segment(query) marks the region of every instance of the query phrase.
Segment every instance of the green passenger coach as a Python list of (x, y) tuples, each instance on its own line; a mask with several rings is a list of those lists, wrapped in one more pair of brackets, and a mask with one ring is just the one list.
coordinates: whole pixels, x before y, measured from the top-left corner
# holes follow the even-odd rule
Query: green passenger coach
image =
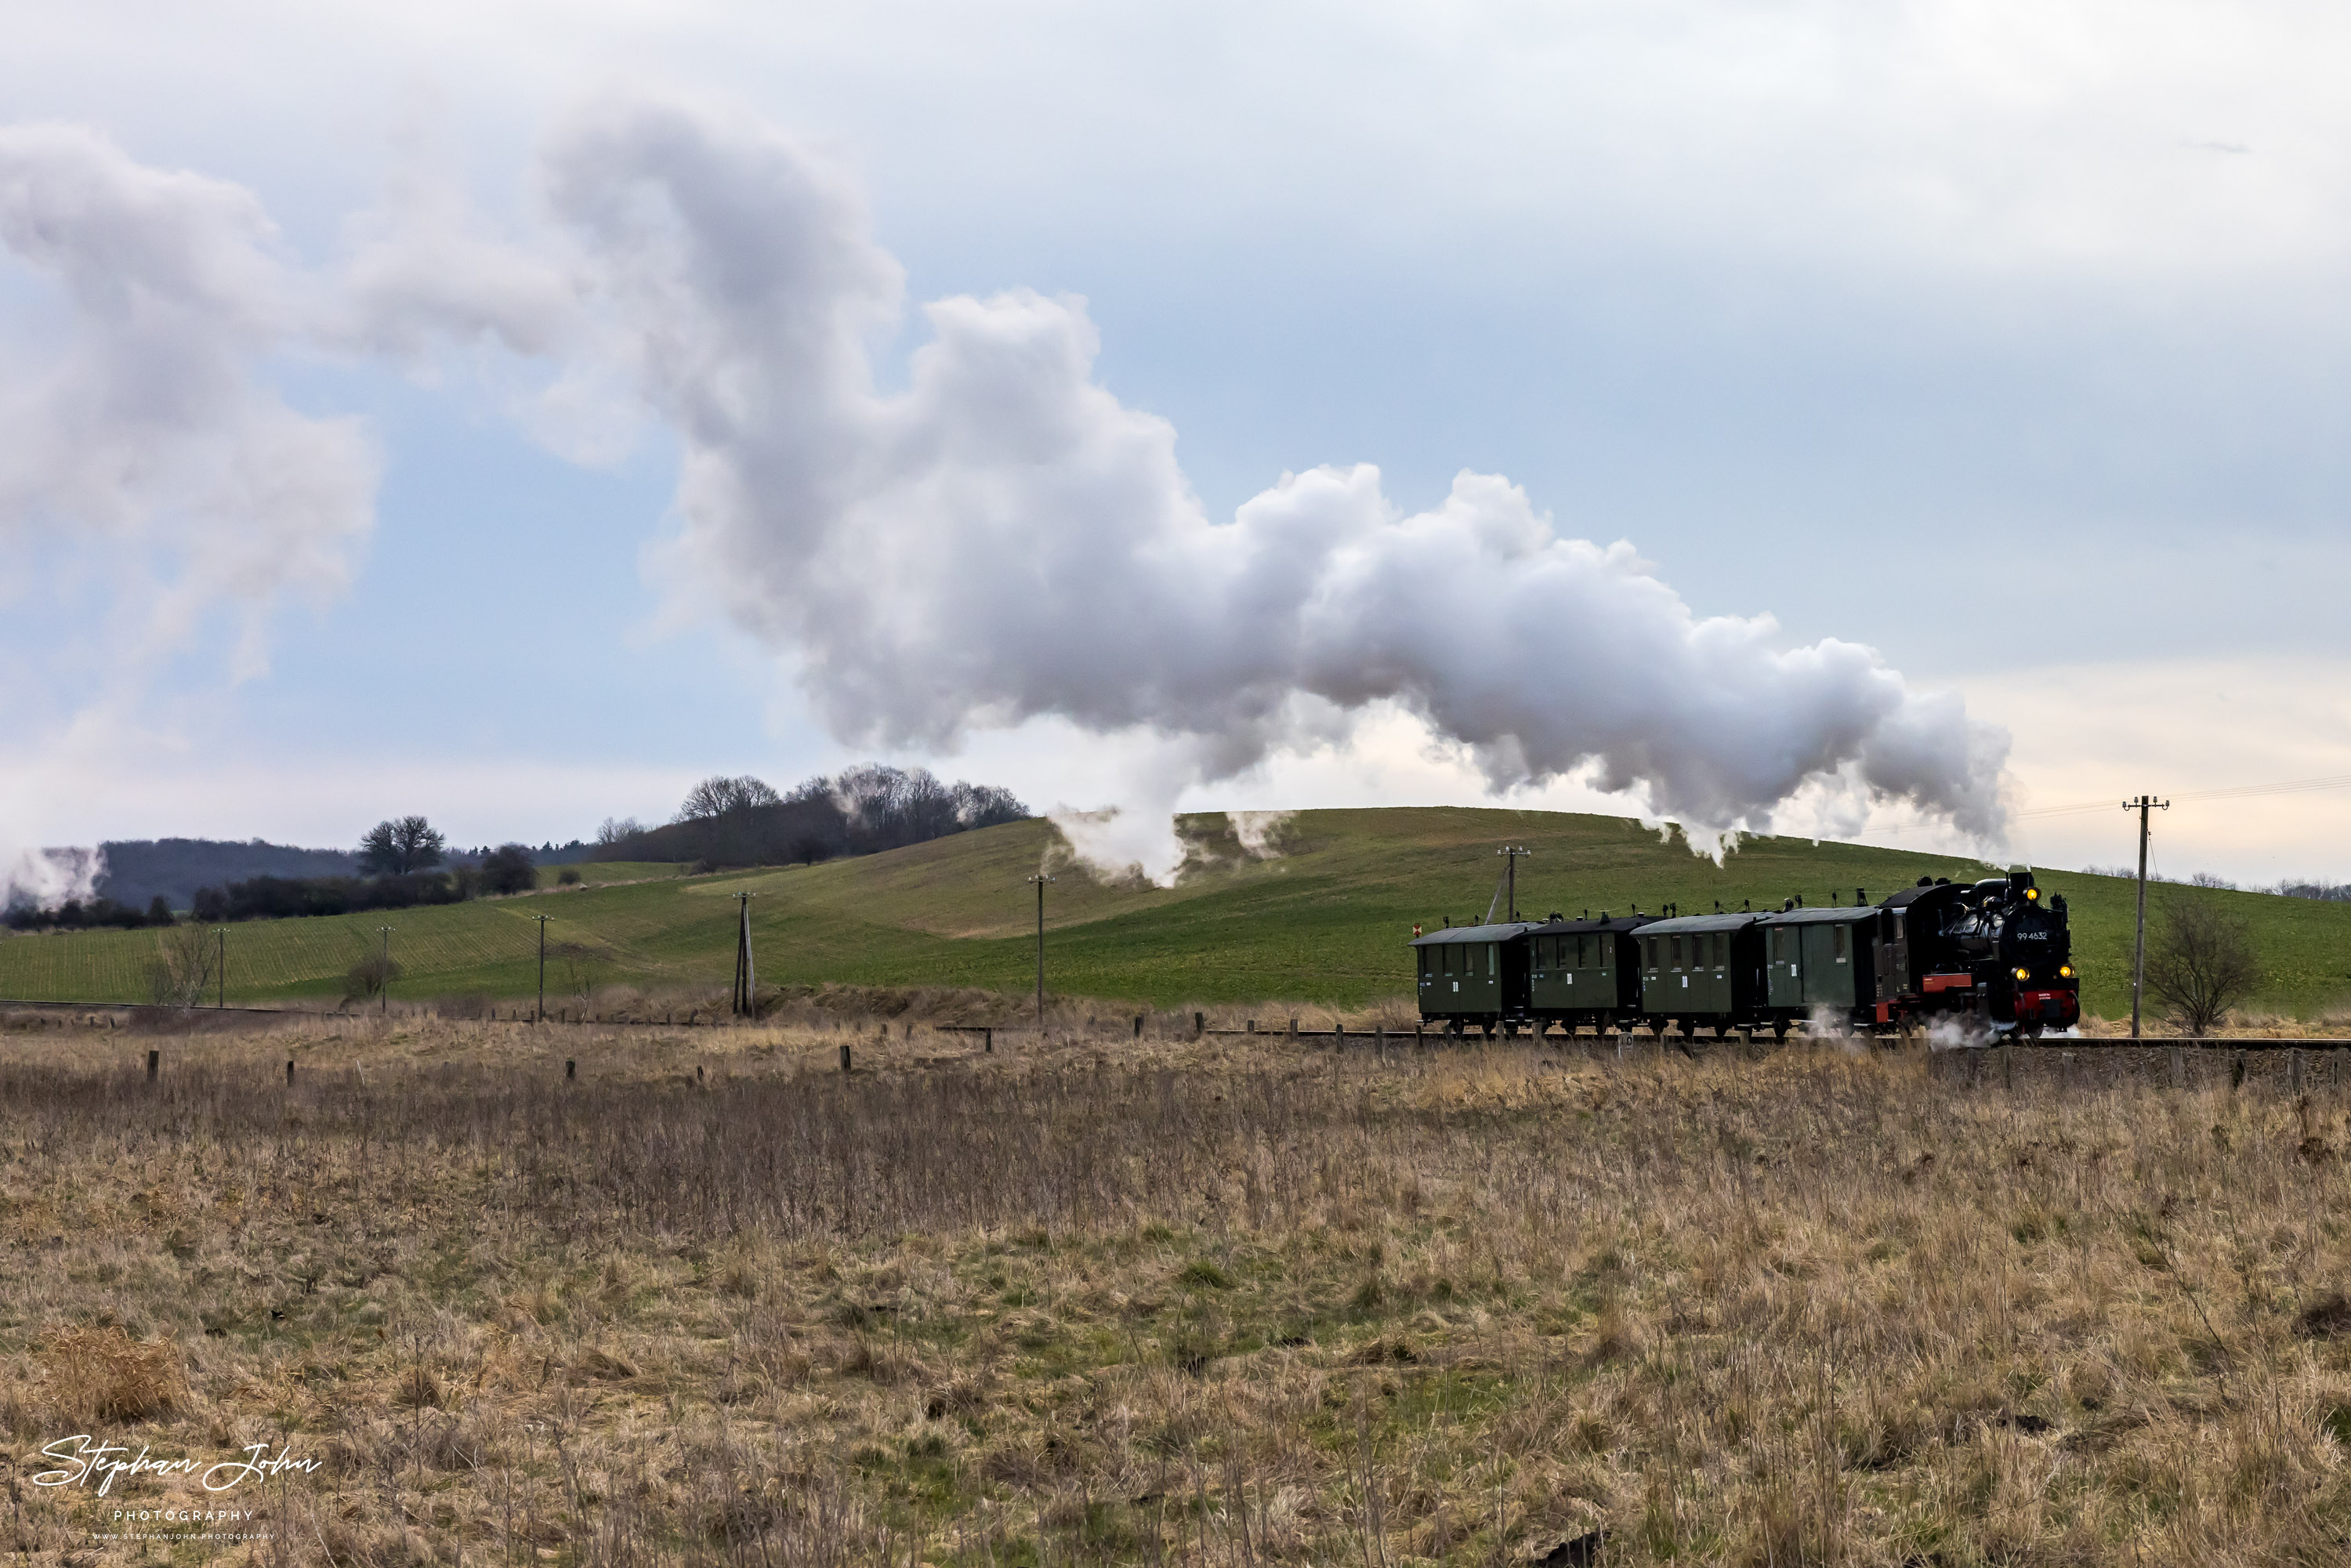
[(1531, 1016), (1540, 1024), (1561, 1023), (1572, 1029), (1588, 1027), (1604, 1030), (1638, 1011), (1640, 998), (1639, 946), (1634, 933), (1657, 919), (1653, 915), (1613, 916), (1604, 910), (1598, 918), (1566, 919), (1557, 915), (1528, 931)]
[(1641, 956), (1641, 1010), (1646, 1023), (1661, 1035), (1670, 1023), (1687, 1035), (1710, 1027), (1719, 1035), (1754, 1021), (1763, 1006), (1762, 942), (1756, 914), (1738, 913), (1667, 918), (1646, 925), (1637, 935)]
[(1876, 956), (1880, 925), (1891, 924), (1886, 911), (1875, 906), (1804, 909), (1771, 915), (1763, 918), (1768, 1007), (1801, 1013), (1824, 1008), (1865, 1022), (1865, 1012), (1878, 1000)]
[(1526, 1018), (1529, 977), (1527, 944), (1520, 938), (1533, 927), (1522, 922), (1465, 927), (1446, 927), (1415, 939), (1410, 945), (1416, 952), (1418, 1009), (1423, 1020), (1441, 1023), (1448, 1033), (1458, 1033), (1472, 1023), (1490, 1033), (1498, 1022)]

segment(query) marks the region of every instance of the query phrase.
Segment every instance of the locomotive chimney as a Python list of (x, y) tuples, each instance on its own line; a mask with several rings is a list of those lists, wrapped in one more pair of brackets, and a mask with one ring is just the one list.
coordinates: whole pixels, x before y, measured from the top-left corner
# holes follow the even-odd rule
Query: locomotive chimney
[(1865, 889), (1857, 885), (1855, 892), (1855, 906), (1858, 907), (1865, 904)]

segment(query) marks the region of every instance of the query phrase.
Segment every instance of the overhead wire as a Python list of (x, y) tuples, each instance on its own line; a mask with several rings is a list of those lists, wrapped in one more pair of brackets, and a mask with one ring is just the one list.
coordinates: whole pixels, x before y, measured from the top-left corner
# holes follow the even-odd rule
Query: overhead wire
[[(2176, 792), (2168, 797), (2173, 802), (2193, 802), (2293, 794), (2351, 788), (2351, 774), (2201, 790)], [(2116, 810), (2130, 803), (2110, 798), (2105, 800), (2025, 809), (2010, 812), (2011, 820), (2040, 819)], [(1945, 828), (1949, 825), (1938, 821), (1917, 821), (1893, 826), (1866, 828), (1861, 831), (1873, 838), (1900, 837)]]
[[(2175, 792), (2168, 798), (2175, 802), (2199, 801), (2307, 792), (2351, 788), (2351, 775), (2344, 775), (2201, 790)], [(2035, 818), (2116, 809), (2127, 803), (2111, 800), (2028, 809), (2011, 813), (2016, 818)]]

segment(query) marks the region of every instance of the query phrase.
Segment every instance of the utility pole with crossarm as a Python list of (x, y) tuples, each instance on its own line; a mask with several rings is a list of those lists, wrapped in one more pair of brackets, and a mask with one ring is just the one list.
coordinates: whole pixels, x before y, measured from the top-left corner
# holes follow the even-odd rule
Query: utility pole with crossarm
[(2141, 1012), (2143, 990), (2147, 886), (2149, 833), (2149, 810), (2156, 809), (2168, 809), (2169, 801), (2158, 801), (2145, 794), (2135, 800), (2121, 803), (2125, 810), (2137, 810), (2139, 817), (2139, 835), (2137, 912), (2132, 996), (2131, 1039), (2141, 1038)]

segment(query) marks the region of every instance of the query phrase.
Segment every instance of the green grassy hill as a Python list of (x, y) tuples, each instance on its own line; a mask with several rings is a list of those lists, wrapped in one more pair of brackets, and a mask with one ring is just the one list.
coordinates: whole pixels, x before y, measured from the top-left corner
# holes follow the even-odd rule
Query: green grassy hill
[[(1218, 814), (1184, 820), (1209, 862), (1172, 889), (1102, 884), (1071, 864), (1047, 825), (1031, 821), (946, 838), (885, 854), (798, 868), (682, 877), (669, 865), (600, 866), (590, 885), (434, 909), (235, 925), (228, 936), (230, 1000), (340, 997), (341, 976), (387, 924), (404, 975), (396, 995), (527, 997), (536, 984), (537, 915), (549, 915), (549, 994), (570, 990), (570, 969), (586, 965), (599, 981), (650, 988), (724, 988), (731, 968), (736, 893), (750, 893), (761, 980), (773, 982), (965, 986), (1018, 991), (1033, 983), (1033, 892), (1022, 880), (1050, 860), (1058, 879), (1048, 891), (1049, 986), (1058, 993), (1129, 998), (1161, 1006), (1279, 998), (1348, 1006), (1409, 992), (1405, 943), (1415, 923), (1472, 922), (1485, 915), (1507, 841), (1535, 851), (1520, 867), (1520, 913), (1737, 906), (1776, 907), (1785, 895), (1849, 904), (1858, 885), (1875, 898), (1928, 874), (1972, 879), (1988, 872), (1950, 857), (1791, 839), (1751, 840), (1720, 869), (1627, 820), (1532, 811), (1439, 808), (1303, 812), (1290, 821), (1274, 859), (1243, 858)], [(2351, 1002), (2351, 905), (2163, 886), (2152, 895), (2220, 898), (2252, 921), (2269, 974), (2263, 1006), (2308, 1017)], [(141, 1000), (157, 932), (103, 932), (0, 939), (0, 997), (77, 1000)], [(2042, 884), (2071, 900), (2087, 1011), (2126, 1014), (2133, 884), (2122, 880), (2047, 872)]]

